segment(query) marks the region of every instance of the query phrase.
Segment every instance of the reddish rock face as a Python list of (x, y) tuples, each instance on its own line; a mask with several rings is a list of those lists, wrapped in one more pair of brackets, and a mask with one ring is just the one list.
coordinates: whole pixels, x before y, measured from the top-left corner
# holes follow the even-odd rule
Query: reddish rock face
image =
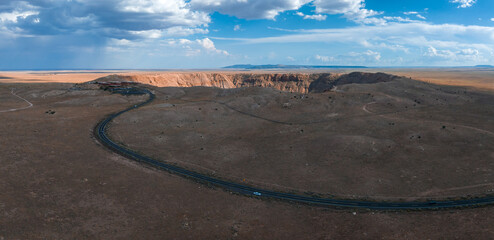
[(153, 85), (159, 87), (185, 87), (200, 86), (226, 88), (249, 87), (267, 87), (289, 92), (299, 92), (303, 93), (312, 92), (322, 92), (327, 91), (338, 85), (361, 83), (362, 84), (368, 84), (392, 81), (396, 76), (383, 73), (367, 73), (355, 72), (348, 74), (314, 73), (289, 73), (285, 74), (277, 73), (272, 74), (256, 73), (171, 73), (149, 74), (117, 75), (112, 75), (98, 79), (97, 81), (130, 81)]

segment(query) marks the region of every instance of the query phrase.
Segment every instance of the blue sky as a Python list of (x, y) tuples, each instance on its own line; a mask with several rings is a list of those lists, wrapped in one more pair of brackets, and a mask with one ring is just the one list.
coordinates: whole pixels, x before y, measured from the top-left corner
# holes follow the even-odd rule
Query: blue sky
[(0, 69), (165, 69), (180, 68), (184, 69), (215, 68), (236, 64), (293, 64), (391, 66), (469, 66), (483, 64), (494, 64), (494, 1), (490, 0), (268, 0), (35, 0), (27, 1), (0, 0)]

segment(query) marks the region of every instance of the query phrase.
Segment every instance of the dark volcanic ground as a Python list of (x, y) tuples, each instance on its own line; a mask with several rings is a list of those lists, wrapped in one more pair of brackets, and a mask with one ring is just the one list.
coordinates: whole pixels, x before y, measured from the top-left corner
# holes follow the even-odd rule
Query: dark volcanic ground
[(281, 191), (318, 194), (346, 198), (382, 199), (398, 201), (434, 198), (439, 199), (464, 195), (489, 194), (494, 188), (494, 145), (488, 143), (494, 142), (494, 96), (453, 88), (442, 88), (401, 78), (392, 82), (344, 85), (333, 92), (309, 94), (297, 94), (262, 88), (248, 88), (224, 90), (215, 88), (164, 88), (156, 90), (157, 98), (153, 105), (128, 113), (117, 119), (110, 129), (110, 134), (116, 140), (144, 154), (191, 169), (222, 178)]
[[(230, 194), (224, 191), (207, 187), (167, 173), (147, 168), (118, 156), (97, 143), (92, 136), (92, 129), (105, 115), (141, 101), (145, 98), (113, 95), (98, 90), (66, 91), (73, 85), (63, 84), (0, 84), (1, 108), (24, 107), (22, 101), (9, 94), (14, 86), (18, 94), (33, 103), (34, 107), (19, 111), (0, 114), (0, 239), (455, 239), (489, 239), (493, 236), (494, 211), (493, 207), (426, 212), (378, 212), (328, 209), (271, 201), (265, 201)], [(160, 120), (175, 124), (183, 121), (182, 128), (189, 129), (192, 125), (189, 121), (201, 114), (186, 115), (186, 110), (205, 109), (201, 124), (215, 122), (216, 125), (229, 123), (215, 114), (232, 117), (232, 121), (248, 121), (221, 106), (197, 103), (185, 104), (185, 100), (193, 101), (214, 99), (224, 101), (230, 97), (218, 95), (218, 90), (199, 89), (177, 90), (155, 89), (160, 99), (156, 104), (142, 109), (142, 117), (136, 112), (122, 117), (112, 130), (132, 123), (132, 117), (141, 123), (147, 122), (146, 112), (154, 111), (164, 118)], [(448, 87), (452, 98), (459, 100), (443, 106), (464, 106), (456, 111), (432, 104), (435, 94), (419, 100), (434, 109), (433, 120), (476, 127), (485, 131), (492, 131), (492, 95), (469, 92), (456, 97)], [(467, 149), (482, 149), (478, 143), (486, 146), (480, 156), (492, 159), (492, 137), (487, 133), (468, 131), (458, 126), (454, 131), (447, 125), (451, 153), (440, 150), (438, 154), (459, 156), (457, 162), (466, 171), (431, 176), (439, 180), (449, 176), (465, 176), (472, 183), (480, 183), (484, 180), (492, 180), (490, 173), (479, 169), (491, 169), (490, 160), (472, 159), (477, 167), (464, 163), (466, 155), (462, 153), (459, 137), (468, 136)], [(253, 90), (237, 90), (260, 99), (230, 100), (229, 105), (270, 118), (292, 122), (312, 119), (314, 112), (295, 101), (290, 105), (291, 109), (276, 108), (275, 104), (285, 104), (287, 99), (276, 91), (257, 89)], [(368, 91), (367, 87), (354, 86), (350, 89), (340, 88), (355, 97), (354, 101), (341, 100), (343, 93), (324, 93), (323, 97), (309, 96), (308, 100), (318, 104), (331, 95), (341, 104), (327, 109), (329, 113), (366, 115), (362, 104), (375, 103), (367, 105), (367, 110), (375, 114), (414, 104), (408, 101), (404, 103), (393, 102), (385, 95), (374, 94), (374, 99), (358, 92)], [(419, 110), (384, 116), (402, 119), (380, 119), (386, 124), (391, 121), (411, 128), (391, 139), (398, 145), (405, 143), (423, 125), (415, 125), (417, 117), (426, 117), (429, 112)], [(140, 133), (155, 132), (154, 125), (139, 124), (120, 136), (114, 131), (115, 140), (122, 139), (128, 144), (133, 144), (127, 136), (133, 134), (140, 139)], [(434, 147), (443, 141), (431, 139), (443, 137), (441, 123), (438, 131), (435, 125), (421, 132), (430, 147)], [(204, 154), (218, 157), (219, 151), (211, 151), (216, 145), (205, 145), (203, 152), (196, 140), (189, 142), (179, 138), (187, 146), (200, 148), (189, 153), (193, 156)], [(260, 120), (250, 120), (251, 125), (243, 125), (247, 129), (266, 124), (264, 136), (276, 139), (269, 133), (282, 127), (268, 125)], [(356, 124), (367, 125), (379, 123), (377, 115), (373, 120), (359, 121), (354, 118), (342, 119), (342, 126)], [(425, 164), (437, 164), (424, 160), (415, 165), (419, 170), (409, 167), (418, 173), (425, 171), (443, 172), (437, 168), (427, 169)], [(261, 177), (265, 180), (280, 180), (261, 174), (253, 167), (246, 174)], [(221, 126), (211, 126), (204, 128), (209, 137), (214, 138)], [(314, 190), (331, 189), (326, 186), (313, 186), (304, 180), (300, 185), (286, 185), (298, 188), (310, 185)], [(328, 127), (325, 132), (336, 130), (343, 134), (352, 128)], [(359, 144), (369, 149), (369, 142), (364, 138), (361, 143), (350, 142), (349, 147)], [(163, 151), (176, 151), (174, 145), (162, 144)], [(318, 119), (333, 120), (334, 115), (314, 115)], [(411, 156), (416, 153), (418, 144), (410, 141)], [(341, 164), (342, 174), (356, 171)], [(286, 145), (273, 140), (274, 151)], [(322, 147), (316, 140), (310, 140), (307, 146)], [(452, 187), (462, 187), (461, 181), (453, 178)], [(285, 177), (278, 184), (298, 183)], [(171, 114), (168, 106), (158, 104), (175, 104), (176, 110)], [(302, 114), (286, 114), (282, 111), (309, 111)], [(311, 152), (297, 145), (300, 149), (292, 150), (307, 154)], [(373, 90), (393, 96), (389, 91), (377, 88)], [(357, 133), (362, 136), (385, 133), (365, 132)], [(302, 134), (317, 133), (315, 126)], [(415, 193), (428, 189), (430, 185), (424, 184)], [(173, 128), (171, 124), (162, 130), (169, 134)], [(203, 161), (220, 169), (224, 165)], [(309, 164), (316, 164), (325, 158), (321, 156)], [(256, 136), (243, 131), (239, 136)], [(392, 188), (395, 194), (402, 193), (400, 188)], [(357, 189), (359, 194), (369, 194), (363, 189)], [(258, 111), (251, 104), (261, 103)], [(281, 100), (268, 106), (273, 98)], [(445, 173), (455, 167), (445, 166)], [(479, 188), (477, 192), (485, 192), (487, 188)], [(155, 154), (143, 148), (144, 153)], [(371, 161), (363, 164), (380, 164)], [(155, 144), (152, 138), (147, 144)], [(372, 176), (369, 181), (375, 181), (376, 177)], [(278, 94), (269, 97), (266, 93)], [(398, 97), (409, 97), (402, 93)], [(178, 154), (176, 160), (183, 161)], [(394, 107), (386, 106), (389, 101)], [(385, 150), (378, 148), (378, 154)], [(278, 164), (267, 165), (276, 168)], [(365, 182), (357, 178), (356, 182)], [(242, 130), (225, 128), (234, 131)]]

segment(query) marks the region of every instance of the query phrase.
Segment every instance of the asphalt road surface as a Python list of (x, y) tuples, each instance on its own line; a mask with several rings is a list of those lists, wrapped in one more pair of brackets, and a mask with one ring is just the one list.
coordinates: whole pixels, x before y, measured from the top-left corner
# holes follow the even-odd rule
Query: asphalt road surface
[(383, 210), (418, 210), (435, 209), (456, 208), (471, 207), (494, 204), (494, 196), (481, 197), (477, 198), (464, 198), (457, 200), (451, 200), (411, 202), (383, 202), (363, 200), (349, 200), (341, 199), (312, 197), (273, 191), (253, 187), (215, 178), (159, 161), (146, 156), (139, 154), (132, 150), (118, 144), (109, 138), (106, 131), (108, 124), (114, 119), (122, 114), (145, 105), (151, 102), (155, 99), (155, 95), (150, 91), (142, 88), (142, 92), (149, 95), (148, 100), (111, 115), (99, 123), (96, 127), (94, 133), (98, 140), (104, 145), (113, 151), (125, 157), (150, 166), (206, 184), (219, 187), (231, 192), (261, 199), (270, 199), (328, 207), (345, 208)]

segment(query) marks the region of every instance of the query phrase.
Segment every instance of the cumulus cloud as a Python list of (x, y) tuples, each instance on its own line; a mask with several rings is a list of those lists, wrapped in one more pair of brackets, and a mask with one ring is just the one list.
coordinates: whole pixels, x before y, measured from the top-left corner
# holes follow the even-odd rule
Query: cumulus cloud
[(478, 56), (480, 54), (478, 50), (476, 49), (472, 49), (468, 48), (470, 49), (464, 49), (458, 52), (458, 54), (468, 56)]
[(6, 12), (0, 13), (0, 21), (3, 22), (10, 22), (17, 23), (18, 21), (18, 19), (25, 19), (30, 16), (39, 14), (39, 12), (33, 11), (26, 11), (20, 12), (15, 10), (11, 12)]
[(208, 25), (211, 21), (210, 14), (217, 12), (247, 19), (274, 19), (279, 13), (291, 10), (298, 10), (303, 6), (309, 4), (315, 7), (316, 14), (310, 15), (299, 13), (305, 19), (322, 21), (327, 18), (326, 14), (340, 14), (353, 21), (364, 24), (383, 24), (394, 19), (377, 18), (381, 13), (365, 8), (364, 0), (104, 0), (68, 0), (64, 1), (44, 0), (38, 0), (29, 2), (16, 0), (3, 0), (0, 4), (0, 28), (21, 35), (53, 35), (77, 33), (92, 34), (103, 37), (132, 39), (143, 38), (155, 38), (175, 36), (184, 36), (208, 33)]
[(190, 0), (190, 5), (192, 9), (201, 11), (212, 12), (216, 12), (245, 19), (273, 19), (280, 13), (289, 10), (297, 10), (302, 6), (312, 1), (310, 0)]
[(273, 19), (282, 12), (299, 9), (306, 4), (312, 4), (316, 9), (316, 15), (300, 15), (306, 19), (311, 19), (320, 21), (324, 20), (328, 17), (322, 14), (341, 14), (345, 17), (353, 21), (366, 24), (380, 24), (384, 21), (381, 19), (371, 17), (381, 14), (381, 12), (365, 9), (365, 0), (190, 0), (190, 5), (193, 10), (209, 12), (217, 12), (245, 19)]
[(320, 14), (312, 15), (306, 15), (300, 12), (298, 12), (295, 14), (304, 18), (302, 19), (310, 19), (319, 21), (323, 21), (327, 19), (327, 16), (325, 15)]
[(319, 55), (315, 55), (314, 59), (315, 57), (315, 59), (325, 63), (329, 62), (334, 61), (334, 57), (324, 56)]
[(107, 52), (118, 53), (129, 53), (136, 54), (136, 52), (150, 56), (160, 55), (164, 56), (187, 57), (216, 56), (214, 57), (223, 56), (231, 56), (226, 50), (217, 49), (213, 41), (208, 38), (196, 39), (194, 40), (182, 38), (169, 38), (167, 39), (148, 39), (141, 41), (132, 41), (125, 39), (111, 39), (105, 49)]
[(476, 2), (476, 0), (451, 0), (452, 3), (456, 3), (458, 4), (458, 8), (465, 8), (473, 6)]
[(376, 62), (381, 60), (381, 54), (378, 52), (373, 51), (371, 50), (367, 50), (367, 51), (359, 53), (353, 52), (349, 53), (349, 56), (359, 58), (361, 62)]
[[(383, 62), (386, 58), (386, 52), (399, 52), (405, 54), (415, 54), (432, 59), (450, 59), (480, 61), (487, 59), (494, 59), (494, 27), (470, 26), (451, 24), (432, 24), (424, 21), (427, 9), (422, 12), (413, 11), (405, 12), (400, 16), (386, 16), (381, 12), (367, 8), (364, 0), (104, 0), (0, 0), (0, 50), (4, 50), (10, 46), (15, 46), (16, 40), (21, 39), (24, 45), (47, 49), (50, 41), (53, 46), (63, 45), (63, 50), (78, 48), (96, 52), (99, 46), (110, 51), (120, 52), (132, 50), (136, 53), (145, 52), (156, 55), (173, 53), (189, 56), (231, 56), (227, 51), (216, 48), (213, 37), (197, 36), (208, 34), (212, 14), (216, 12), (244, 19), (275, 19), (281, 12), (292, 11), (304, 19), (321, 21), (326, 20), (328, 15), (339, 15), (349, 20), (366, 26), (326, 29), (304, 30), (285, 30), (287, 35), (263, 38), (241, 39), (228, 39), (241, 41), (246, 44), (328, 42), (345, 45), (350, 43), (356, 48), (346, 48), (350, 53), (328, 56), (311, 54), (312, 60), (321, 62), (346, 61), (358, 61)], [(476, 0), (448, 0), (462, 8), (474, 6)], [(301, 13), (303, 6), (313, 7), (315, 12), (308, 14)], [(241, 30), (241, 25), (235, 25), (232, 30)], [(31, 41), (26, 39), (33, 37)]]
[(205, 38), (201, 40), (201, 39), (196, 40), (197, 43), (201, 46), (208, 52), (216, 53), (218, 54), (229, 55), (229, 53), (227, 51), (216, 49), (215, 44), (214, 46), (213, 40), (212, 42), (209, 38)]
[(362, 0), (315, 0), (314, 3), (316, 7), (316, 11), (321, 13), (336, 14), (342, 14), (355, 13), (359, 12), (365, 7), (364, 5), (364, 1)]
[(410, 23), (411, 22), (421, 22), (417, 20), (413, 20), (407, 17), (408, 18), (398, 17), (400, 16), (396, 17), (393, 17), (385, 16), (382, 18), (388, 21), (397, 22), (406, 22)]
[(325, 56), (317, 54), (313, 57), (316, 61), (321, 62), (325, 64), (329, 63), (336, 64), (346, 65), (351, 64), (360, 64), (377, 63), (381, 61), (381, 53), (375, 51), (369, 50), (361, 52), (350, 52), (345, 54), (341, 54), (336, 56)]
[[(370, 60), (376, 60), (385, 58), (379, 50), (397, 52), (408, 55), (413, 55), (420, 59), (425, 56), (430, 57), (430, 61), (439, 60), (444, 60), (450, 57), (450, 63), (462, 61), (466, 61), (467, 57), (478, 62), (488, 59), (494, 60), (494, 27), (478, 26), (473, 25), (468, 26), (453, 24), (432, 24), (424, 22), (401, 23), (397, 22), (385, 25), (367, 26), (361, 26), (346, 28), (318, 29), (291, 31), (290, 33), (282, 36), (260, 38), (240, 39), (232, 39), (249, 44), (278, 43), (322, 43), (349, 44), (355, 47), (367, 48), (374, 52), (359, 52), (363, 58), (364, 54)], [(473, 57), (467, 49), (472, 49), (474, 54), (479, 57)], [(424, 49), (427, 50), (423, 55), (419, 55)], [(317, 60), (324, 60), (321, 55)]]
[(223, 50), (217, 49), (213, 41), (207, 37), (203, 39), (192, 40), (186, 39), (170, 39), (166, 40), (163, 44), (169, 47), (180, 48), (185, 49), (185, 56), (196, 56), (203, 53), (208, 54), (214, 54), (227, 56), (231, 55), (227, 51)]
[(432, 46), (431, 46), (424, 52), (423, 56), (441, 60), (449, 61), (466, 62), (478, 62), (487, 61), (487, 59), (481, 55), (480, 50), (470, 48), (453, 50), (449, 49), (438, 49)]
[(432, 41), (438, 44), (440, 43), (444, 45), (453, 46), (457, 44), (477, 44), (492, 45), (494, 40), (494, 27), (477, 26), (475, 25), (468, 26), (455, 24), (432, 24), (424, 22), (416, 22), (412, 23), (391, 23), (387, 25), (363, 26), (344, 28), (316, 29), (306, 30), (291, 30), (293, 34), (273, 37), (234, 39), (248, 43), (267, 43), (322, 42), (355, 42), (360, 44), (364, 42), (376, 41), (393, 43), (402, 45), (407, 44), (418, 46), (428, 46), (428, 42)]
[(366, 24), (382, 24), (386, 22), (381, 19), (373, 17), (374, 16), (382, 14), (382, 12), (371, 10), (365, 8), (365, 0), (315, 0), (313, 3), (316, 8), (316, 13), (337, 14), (343, 14), (347, 18), (353, 21)]
[[(198, 11), (192, 11), (184, 0), (108, 0), (104, 1), (96, 0), (80, 0), (62, 1), (42, 0), (32, 1), (28, 4), (23, 1), (4, 0), (0, 9), (0, 23), (6, 28), (21, 34), (50, 35), (67, 34), (84, 31), (103, 36), (122, 38), (143, 37), (157, 37), (157, 31), (163, 31), (176, 29), (180, 27), (192, 34), (199, 32), (198, 28), (205, 28), (210, 21), (210, 16), (206, 13)], [(149, 34), (135, 34), (135, 32), (146, 32)]]
[(424, 54), (424, 56), (434, 57), (447, 58), (451, 58), (455, 55), (454, 54), (452, 51), (448, 50), (439, 50), (432, 46), (429, 46), (427, 50)]
[(156, 39), (166, 37), (182, 37), (197, 34), (206, 34), (210, 32), (206, 29), (202, 28), (193, 28), (178, 26), (174, 27), (171, 27), (166, 29), (160, 30), (157, 29), (140, 31), (130, 31), (128, 32), (140, 38), (145, 38)]
[[(0, 0), (0, 64), (0, 68), (45, 67), (53, 68), (59, 66), (65, 68), (72, 66), (99, 67), (157, 67), (164, 56), (168, 59), (181, 59), (191, 66), (193, 61), (184, 60), (193, 56), (200, 64), (204, 59), (213, 55), (218, 59), (229, 56), (228, 52), (217, 48), (211, 39), (199, 35), (209, 34), (208, 26), (211, 21), (210, 13), (191, 9), (188, 0), (34, 0), (30, 1), (12, 0)], [(167, 63), (178, 65), (180, 61)], [(213, 65), (212, 61), (201, 65)], [(46, 56), (50, 56), (50, 60), (45, 62)], [(18, 58), (15, 62), (7, 59)], [(104, 66), (100, 63), (105, 62)]]
[(314, 15), (306, 15), (305, 14), (304, 19), (310, 19), (319, 21), (323, 21), (326, 20), (327, 16), (325, 15), (318, 14)]
[(410, 11), (408, 12), (404, 12), (405, 15), (413, 15), (418, 18), (424, 20), (426, 20), (426, 17), (425, 17), (418, 12), (414, 11)]
[[(144, 20), (151, 20), (154, 24), (148, 27), (159, 27), (182, 26), (196, 26), (208, 23), (210, 19), (207, 13), (190, 10), (188, 4), (183, 0), (121, 0), (116, 2), (116, 11), (129, 14), (131, 16), (138, 17), (138, 22), (141, 27)], [(98, 3), (103, 1), (92, 0), (88, 0)]]

